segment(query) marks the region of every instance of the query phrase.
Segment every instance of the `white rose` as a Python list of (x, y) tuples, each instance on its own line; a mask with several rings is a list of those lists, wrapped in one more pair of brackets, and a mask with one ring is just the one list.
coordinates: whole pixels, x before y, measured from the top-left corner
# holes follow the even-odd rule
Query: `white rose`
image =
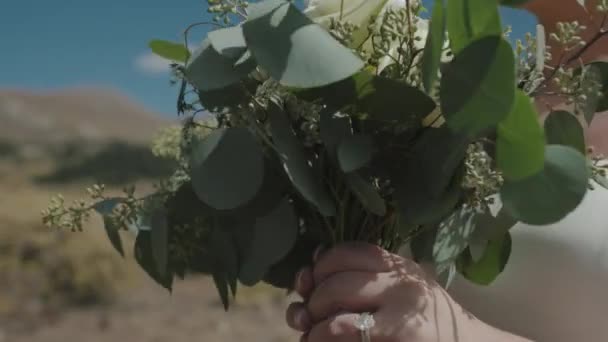
[[(342, 20), (356, 25), (361, 28), (366, 28), (374, 15), (382, 16), (388, 9), (402, 8), (406, 6), (406, 0), (306, 0), (304, 12), (307, 16), (317, 23), (327, 28), (332, 19), (336, 20), (340, 19), (340, 14)], [(423, 49), (425, 45), (429, 27), (428, 20), (424, 19), (416, 18), (416, 39), (414, 43), (414, 49)], [(389, 57), (385, 57), (379, 64), (380, 71), (393, 63), (393, 59)], [(399, 45), (395, 41), (390, 50), (390, 55), (397, 58)], [(367, 42), (362, 46), (366, 49), (371, 49), (371, 43)], [(444, 61), (448, 60), (445, 55)]]
[(310, 0), (305, 1), (306, 7), (304, 13), (321, 25), (327, 27), (332, 19), (339, 19), (342, 12), (342, 20), (349, 22), (363, 28), (368, 25), (372, 16), (380, 14), (388, 8), (397, 8), (405, 6), (405, 0)]

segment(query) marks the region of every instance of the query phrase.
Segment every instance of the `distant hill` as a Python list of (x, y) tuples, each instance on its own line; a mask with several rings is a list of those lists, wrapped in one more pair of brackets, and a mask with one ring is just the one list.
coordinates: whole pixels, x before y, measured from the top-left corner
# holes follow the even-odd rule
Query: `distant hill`
[(60, 144), (69, 141), (77, 141), (81, 140), (91, 142), (122, 141), (136, 143), (147, 142), (157, 130), (169, 122), (157, 113), (152, 113), (124, 95), (114, 90), (98, 88), (88, 88), (39, 93), (15, 90), (0, 90), (0, 141), (23, 144)]
[[(173, 164), (155, 158), (149, 148), (150, 142), (160, 129), (172, 123), (170, 119), (149, 111), (139, 104), (115, 90), (99, 88), (80, 88), (48, 92), (34, 92), (19, 90), (0, 90), (0, 163), (9, 164), (18, 163), (21, 170), (34, 172), (19, 172), (36, 183), (66, 183), (99, 181), (109, 184), (121, 184), (144, 178), (156, 179), (170, 173)], [(40, 168), (40, 162), (46, 163), (48, 167)]]

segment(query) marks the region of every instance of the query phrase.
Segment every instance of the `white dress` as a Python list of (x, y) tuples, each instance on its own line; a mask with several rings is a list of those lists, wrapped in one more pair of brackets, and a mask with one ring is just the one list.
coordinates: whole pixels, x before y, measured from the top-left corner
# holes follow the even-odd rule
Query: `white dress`
[(608, 191), (598, 186), (596, 190), (589, 192), (579, 208), (558, 224), (542, 227), (519, 224), (512, 229), (512, 255), (504, 272), (490, 287), (476, 286), (458, 277), (451, 286), (450, 291), (455, 299), (480, 319), (495, 327), (518, 334), (536, 341), (565, 342), (608, 342)]

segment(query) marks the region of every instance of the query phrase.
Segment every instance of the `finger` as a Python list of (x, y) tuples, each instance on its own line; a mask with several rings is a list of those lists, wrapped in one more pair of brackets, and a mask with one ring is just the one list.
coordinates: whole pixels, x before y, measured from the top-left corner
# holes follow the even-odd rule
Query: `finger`
[(353, 312), (358, 312), (375, 311), (382, 305), (383, 299), (383, 295), (394, 285), (395, 279), (390, 277), (390, 273), (350, 272), (341, 272), (330, 277), (322, 283), (318, 285), (311, 295), (307, 305), (308, 311), (313, 322), (318, 322), (336, 314), (342, 311)]
[(378, 246), (360, 242), (351, 242), (342, 244), (331, 249), (320, 256), (313, 269), (313, 273), (315, 284), (319, 284), (331, 275), (340, 272), (353, 271), (379, 273), (389, 271), (395, 262), (395, 258), (400, 258), (390, 253)]
[(307, 311), (306, 306), (302, 303), (291, 303), (286, 311), (286, 319), (288, 326), (295, 330), (302, 332), (309, 330), (311, 326), (312, 321)]
[(334, 316), (313, 326), (305, 338), (305, 342), (326, 342), (330, 341), (335, 342), (347, 342), (358, 341), (360, 338), (360, 332), (356, 327), (355, 323), (359, 316), (358, 314), (347, 313), (349, 314), (342, 314)]
[[(356, 313), (343, 313), (331, 317), (313, 326), (306, 336), (305, 342), (352, 342), (361, 340), (361, 330), (357, 327), (360, 314)], [(373, 314), (374, 323), (369, 330), (369, 334), (372, 341), (396, 341), (395, 337), (399, 335), (397, 330), (402, 327), (398, 324), (394, 324), (396, 316), (383, 312), (378, 312)]]
[(314, 282), (312, 270), (310, 267), (305, 267), (297, 273), (296, 277), (295, 286), (295, 290), (303, 299), (307, 299), (312, 291), (314, 287)]

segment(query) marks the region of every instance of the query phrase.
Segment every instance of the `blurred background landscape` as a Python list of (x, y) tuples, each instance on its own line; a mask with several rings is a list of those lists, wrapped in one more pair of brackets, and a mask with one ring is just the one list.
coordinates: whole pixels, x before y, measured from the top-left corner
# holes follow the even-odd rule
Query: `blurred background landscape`
[[(297, 341), (297, 336), (286, 327), (282, 314), (288, 300), (284, 293), (263, 287), (242, 290), (237, 303), (228, 314), (224, 313), (212, 283), (205, 278), (192, 278), (176, 283), (172, 295), (160, 288), (137, 267), (129, 253), (124, 260), (111, 248), (98, 218), (93, 218), (82, 233), (50, 231), (41, 224), (40, 211), (46, 207), (51, 196), (61, 192), (68, 201), (86, 197), (85, 188), (96, 182), (105, 183), (112, 192), (134, 182), (142, 192), (170, 171), (170, 164), (151, 155), (149, 144), (161, 128), (178, 123), (174, 107), (177, 90), (169, 85), (168, 63), (150, 54), (145, 44), (153, 38), (179, 40), (183, 29), (190, 23), (208, 20), (205, 0), (108, 0), (100, 2), (89, 0), (2, 0), (0, 7), (0, 240), (0, 342), (56, 342), (69, 340), (98, 341), (190, 341), (194, 338), (203, 341)], [(533, 19), (527, 14), (509, 11), (506, 16), (514, 25), (514, 37), (533, 29)], [(190, 37), (197, 43), (205, 33), (203, 28)]]

